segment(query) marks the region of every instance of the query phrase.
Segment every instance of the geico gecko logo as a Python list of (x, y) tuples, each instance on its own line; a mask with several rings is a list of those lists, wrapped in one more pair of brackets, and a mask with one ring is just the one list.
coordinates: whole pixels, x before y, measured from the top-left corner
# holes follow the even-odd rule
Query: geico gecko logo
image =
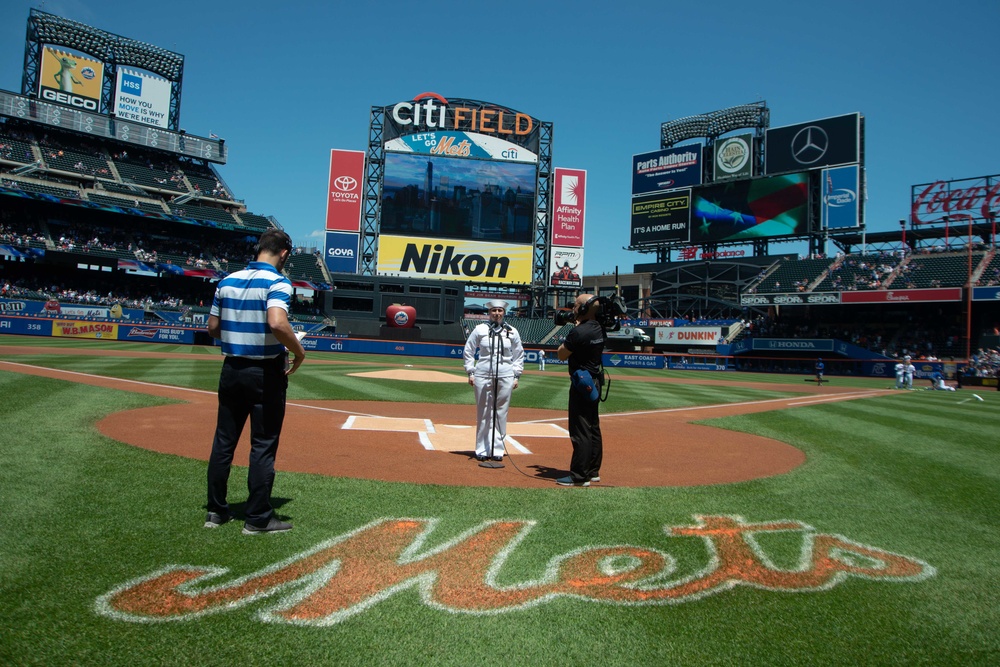
[(428, 92), (417, 95), (412, 101), (400, 102), (391, 107), (390, 118), (407, 133), (423, 129), (456, 130), (470, 131), (486, 134), (523, 136), (531, 134), (534, 128), (534, 121), (531, 116), (506, 109), (487, 106), (477, 107), (458, 105), (450, 105), (447, 99), (437, 93)]
[[(839, 535), (821, 533), (794, 519), (752, 523), (735, 516), (696, 516), (693, 525), (664, 526), (656, 547), (621, 545), (583, 546), (551, 557), (540, 578), (529, 580), (507, 563), (525, 538), (538, 524), (527, 520), (485, 521), (448, 540), (435, 535), (438, 519), (384, 518), (338, 536), (249, 575), (226, 579), (228, 568), (217, 566), (171, 565), (119, 585), (96, 600), (95, 612), (120, 621), (147, 622), (189, 620), (213, 613), (229, 613), (253, 604), (260, 622), (330, 627), (408, 589), (419, 591), (422, 603), (433, 610), (480, 615), (520, 611), (562, 598), (626, 606), (667, 605), (696, 600), (740, 586), (785, 593), (828, 590), (850, 578), (887, 582), (918, 581), (934, 576), (936, 568), (917, 559), (859, 543)], [(768, 536), (779, 533), (799, 540), (796, 565), (777, 567), (778, 557), (764, 548)], [(692, 544), (691, 537), (701, 539), (700, 557), (676, 557), (667, 550), (673, 537), (677, 548)]]

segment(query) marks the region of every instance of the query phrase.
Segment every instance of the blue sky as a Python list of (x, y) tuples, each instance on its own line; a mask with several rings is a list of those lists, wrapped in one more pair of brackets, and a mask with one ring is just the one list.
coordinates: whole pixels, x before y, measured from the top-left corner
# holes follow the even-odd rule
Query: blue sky
[[(26, 19), (31, 6), (185, 55), (181, 126), (196, 135), (218, 134), (228, 140), (229, 160), (220, 173), (252, 212), (275, 216), (299, 244), (322, 246), (329, 149), (366, 149), (370, 107), (410, 99), (422, 92), (493, 102), (553, 123), (552, 165), (588, 170), (585, 273), (630, 272), (634, 263), (652, 261), (652, 256), (628, 252), (631, 155), (658, 149), (661, 122), (750, 102), (767, 101), (773, 127), (853, 112), (865, 115), (868, 178), (867, 219), (870, 231), (899, 230), (898, 220), (908, 216), (911, 185), (1000, 173), (1000, 134), (995, 129), (997, 109), (996, 36), (1000, 5), (996, 0), (941, 2), (774, 2), (564, 2), (387, 1), (377, 2), (137, 2), (58, 0), (43, 3), (7, 0), (0, 9), (0, 88), (20, 92)], [(771, 252), (805, 252), (795, 245), (772, 244)]]

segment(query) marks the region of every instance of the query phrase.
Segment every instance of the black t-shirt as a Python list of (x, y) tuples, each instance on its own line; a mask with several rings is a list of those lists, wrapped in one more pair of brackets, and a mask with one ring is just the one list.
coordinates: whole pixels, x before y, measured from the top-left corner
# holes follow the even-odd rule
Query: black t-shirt
[(572, 353), (568, 360), (568, 369), (570, 374), (581, 368), (588, 371), (594, 378), (598, 378), (602, 372), (602, 357), (605, 341), (605, 335), (603, 329), (596, 320), (589, 320), (579, 324), (570, 331), (564, 342), (565, 347)]

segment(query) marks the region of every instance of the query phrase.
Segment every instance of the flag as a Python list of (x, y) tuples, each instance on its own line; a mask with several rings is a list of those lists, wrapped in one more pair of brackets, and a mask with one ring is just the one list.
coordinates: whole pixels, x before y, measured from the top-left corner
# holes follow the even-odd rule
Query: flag
[(209, 138), (214, 139), (218, 139), (220, 138), (217, 134), (210, 132), (209, 134)]

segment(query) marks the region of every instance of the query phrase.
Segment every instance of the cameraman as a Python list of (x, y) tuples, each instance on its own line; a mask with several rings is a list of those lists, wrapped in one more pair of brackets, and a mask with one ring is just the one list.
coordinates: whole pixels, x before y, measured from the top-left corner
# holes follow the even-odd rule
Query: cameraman
[[(599, 400), (592, 400), (571, 385), (568, 404), (568, 428), (573, 448), (569, 476), (557, 479), (556, 483), (563, 486), (589, 486), (591, 482), (599, 482), (603, 445), (598, 412)], [(603, 382), (602, 355), (606, 340), (605, 330), (596, 316), (602, 305), (593, 295), (584, 294), (577, 297), (573, 312), (577, 324), (570, 332), (557, 350), (557, 358), (562, 361), (568, 360), (570, 376), (578, 369), (586, 370), (592, 377), (599, 393)]]

